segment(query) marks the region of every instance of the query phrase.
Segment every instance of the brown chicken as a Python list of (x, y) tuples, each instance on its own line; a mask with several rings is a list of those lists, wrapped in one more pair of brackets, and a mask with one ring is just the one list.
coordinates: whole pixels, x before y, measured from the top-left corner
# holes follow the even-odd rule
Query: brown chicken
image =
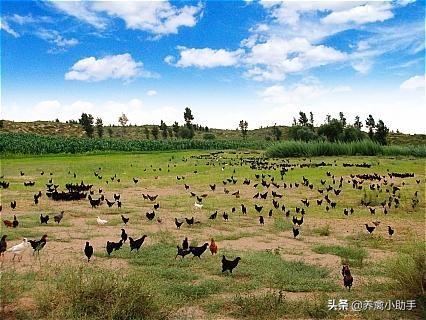
[(7, 227), (13, 227), (13, 223), (11, 221), (7, 220), (3, 220), (4, 225)]
[(211, 242), (209, 247), (212, 255), (217, 254), (218, 248), (218, 247), (216, 243), (212, 237)]

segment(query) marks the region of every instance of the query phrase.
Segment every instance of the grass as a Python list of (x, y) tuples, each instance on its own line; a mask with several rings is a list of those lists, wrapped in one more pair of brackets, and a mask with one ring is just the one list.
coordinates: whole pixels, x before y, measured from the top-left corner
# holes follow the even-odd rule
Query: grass
[(420, 242), (416, 242), (405, 245), (398, 253), (396, 257), (389, 260), (385, 265), (385, 270), (388, 277), (394, 280), (393, 285), (395, 289), (412, 297), (418, 297), (425, 296), (426, 286), (426, 251), (425, 244)]
[(266, 154), (267, 157), (277, 158), (298, 157), (332, 156), (358, 156), (356, 155), (369, 156), (383, 155), (390, 156), (407, 156), (426, 157), (426, 146), (382, 146), (369, 140), (364, 140), (362, 141), (345, 143), (319, 142), (286, 141), (271, 146), (267, 149)]
[(312, 249), (314, 252), (322, 254), (331, 254), (336, 255), (342, 258), (342, 263), (347, 263), (351, 266), (358, 267), (362, 267), (365, 259), (368, 255), (366, 250), (361, 247), (347, 246), (348, 247), (338, 246), (316, 245)]
[[(133, 154), (127, 153), (66, 156), (62, 155), (4, 158), (1, 167), (2, 180), (10, 181), (10, 189), (1, 190), (3, 204), (2, 219), (12, 219), (14, 213), (22, 223), (17, 229), (2, 229), (9, 237), (9, 246), (19, 243), (24, 236), (34, 240), (47, 232), (49, 240), (39, 259), (35, 260), (28, 251), (21, 262), (11, 263), (11, 255), (7, 253), (1, 270), (13, 281), (2, 289), (9, 301), (6, 310), (14, 307), (13, 301), (33, 301), (27, 318), (54, 319), (120, 319), (118, 313), (125, 312), (130, 315), (140, 312), (148, 318), (186, 318), (192, 319), (229, 317), (253, 319), (257, 317), (303, 319), (341, 317), (345, 314), (327, 312), (327, 297), (391, 299), (403, 292), (396, 279), (391, 277), (381, 259), (368, 259), (368, 268), (355, 269), (355, 284), (350, 294), (342, 288), (339, 265), (330, 266), (327, 256), (311, 255), (313, 248), (324, 245), (320, 250), (349, 259), (352, 267), (361, 265), (359, 251), (364, 250), (373, 256), (377, 248), (384, 253), (398, 253), (400, 245), (415, 237), (424, 223), (425, 197), (422, 184), (417, 184), (415, 179), (425, 180), (424, 160), (400, 157), (318, 157), (307, 159), (262, 159), (269, 164), (275, 163), (277, 167), (291, 164), (294, 169), (287, 172), (283, 180), (294, 187), (277, 189), (284, 196), (278, 201), (291, 211), (290, 219), (284, 218), (282, 210), (275, 210), (272, 218), (266, 216), (272, 205), (271, 200), (252, 199), (254, 193), (267, 189), (241, 185), (245, 177), (258, 182), (254, 174), (268, 173), (281, 185), (279, 170), (254, 169), (240, 160), (262, 155), (242, 152), (225, 152), (214, 156), (208, 151), (180, 151)], [(398, 209), (392, 208), (386, 217), (380, 211), (374, 217), (359, 203), (364, 191), (355, 190), (345, 181), (350, 174), (371, 173), (386, 174), (390, 172), (415, 172), (415, 178), (392, 179), (396, 185), (406, 184), (401, 191), (401, 205)], [(50, 178), (61, 187), (67, 182), (94, 184), (95, 190), (102, 187), (108, 200), (115, 192), (122, 195), (123, 209), (109, 208), (105, 205), (93, 210), (87, 201), (54, 202), (42, 196), (37, 207), (32, 202), (32, 198)], [(337, 177), (345, 177), (342, 194), (337, 198), (331, 193), (332, 200), (338, 200), (338, 209), (326, 213), (324, 206), (315, 206), (319, 196), (316, 189), (322, 178), (332, 185), (332, 179), (326, 175), (327, 170)], [(120, 214), (130, 217), (126, 232), (134, 238), (147, 234), (146, 242), (139, 252), (130, 252), (128, 244), (108, 258), (104, 247), (106, 240), (118, 241), (122, 224)], [(176, 245), (181, 243), (184, 237), (188, 237), (191, 244), (201, 244), (214, 238), (219, 245), (219, 253), (213, 257), (208, 250), (201, 259), (188, 257), (175, 259)], [(311, 206), (306, 208), (305, 223), (301, 226), (302, 237), (293, 240), (291, 218), (296, 206), (301, 206), (300, 199), (310, 199)], [(160, 209), (156, 211), (163, 220), (162, 224), (146, 220), (145, 212), (152, 208), (152, 204), (141, 197), (142, 193), (159, 194)], [(65, 215), (61, 224), (39, 225), (39, 213), (51, 215), (65, 209)], [(240, 263), (232, 275), (221, 271), (222, 254), (229, 258), (242, 257)], [(183, 187), (184, 182), (190, 185), (190, 190), (198, 194), (208, 193), (203, 210), (194, 210), (194, 200)], [(241, 199), (224, 194), (222, 181), (232, 175), (238, 179), (237, 185), (225, 186), (232, 191), (241, 190)], [(175, 227), (172, 219), (193, 216), (202, 222), (190, 228), (185, 223), (179, 231)], [(87, 239), (94, 245), (95, 255), (89, 265), (84, 260), (82, 249)], [(142, 301), (148, 301), (149, 306), (136, 306), (124, 291), (135, 291)], [(367, 235), (363, 223), (371, 223), (371, 219), (383, 221), (372, 235)], [(255, 203), (264, 205), (265, 225), (259, 226), (258, 215), (253, 207)], [(293, 183), (301, 181), (303, 175), (316, 185), (312, 190), (303, 186), (295, 188)], [(419, 191), (420, 204), (416, 210), (409, 210), (411, 198), (415, 191)], [(343, 167), (342, 163), (365, 163), (373, 164), (371, 168)], [(94, 223), (98, 215), (112, 222), (101, 227)], [(397, 230), (392, 240), (387, 237), (386, 225), (391, 225)], [(377, 320), (378, 314), (360, 313), (359, 318)], [(26, 305), (17, 304), (19, 317), (24, 318)], [(323, 167), (301, 167), (301, 164), (322, 163), (329, 164)], [(343, 216), (343, 208), (355, 208), (354, 215)], [(223, 210), (230, 213), (230, 220), (225, 223), (221, 217)], [(22, 181), (35, 180), (35, 187), (24, 187)], [(220, 214), (213, 222), (207, 218), (216, 209)], [(240, 209), (241, 203), (247, 204), (248, 214), (243, 216)], [(7, 203), (17, 199), (17, 209), (12, 211)], [(125, 296), (120, 307), (110, 299)], [(219, 186), (215, 192), (209, 190), (208, 185), (214, 182)], [(335, 241), (346, 241), (348, 245), (328, 246)], [(86, 292), (99, 297), (95, 302), (85, 296)], [(52, 305), (57, 297), (65, 301), (63, 305)], [(94, 171), (102, 172), (103, 180), (94, 177)], [(121, 179), (121, 183), (108, 179), (115, 174)], [(395, 320), (398, 316), (383, 313), (383, 317)], [(108, 282), (109, 276), (118, 288), (114, 290)], [(403, 254), (403, 261), (411, 261), (410, 255)], [(138, 177), (140, 181), (136, 186), (131, 177)], [(47, 296), (39, 303), (39, 292)], [(380, 201), (386, 197), (384, 190), (379, 196)], [(177, 180), (175, 176), (185, 176), (185, 180)], [(43, 265), (52, 265), (44, 270), (40, 270)], [(237, 208), (236, 213), (231, 213), (232, 206)], [(421, 318), (408, 314), (409, 319)], [(104, 296), (110, 290), (112, 298)], [(199, 315), (200, 309), (209, 314)], [(81, 278), (84, 285), (78, 287)], [(63, 296), (70, 291), (70, 297)]]
[(110, 270), (88, 267), (80, 268), (66, 267), (54, 272), (55, 276), (45, 284), (43, 293), (37, 301), (40, 315), (49, 319), (118, 319), (165, 319), (169, 311), (167, 306), (160, 306), (153, 291), (142, 284), (146, 281), (140, 274), (134, 273), (127, 274)]

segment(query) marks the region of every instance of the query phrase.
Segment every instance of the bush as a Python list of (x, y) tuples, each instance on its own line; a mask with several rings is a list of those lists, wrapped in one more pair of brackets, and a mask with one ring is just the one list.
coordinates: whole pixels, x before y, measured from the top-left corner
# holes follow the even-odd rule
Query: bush
[(361, 141), (345, 143), (341, 142), (334, 143), (321, 141), (313, 142), (289, 141), (275, 144), (268, 148), (266, 152), (267, 157), (283, 158), (292, 157), (332, 156), (337, 156), (341, 155), (352, 156), (361, 155), (365, 156), (386, 155), (401, 155), (406, 156), (411, 155), (419, 157), (426, 157), (426, 146), (405, 146), (383, 146), (370, 140), (363, 140)]
[[(50, 278), (44, 291), (37, 299), (39, 310), (42, 316), (49, 316), (56, 319), (112, 319), (116, 320), (127, 319), (162, 319), (166, 317), (166, 313), (160, 309), (159, 303), (153, 294), (146, 289), (142, 284), (146, 282), (137, 274), (126, 275), (109, 270), (89, 267), (80, 268), (74, 267), (56, 270), (55, 275)], [(166, 306), (161, 306), (166, 310)]]
[(418, 242), (414, 242), (402, 248), (402, 249), (395, 258), (391, 259), (385, 263), (386, 272), (387, 276), (395, 281), (394, 283), (395, 289), (399, 290), (411, 296), (417, 297), (425, 295), (426, 287), (426, 249), (424, 240)]
[(212, 133), (207, 133), (203, 134), (203, 139), (206, 140), (215, 140), (216, 138), (216, 136)]
[(192, 139), (194, 136), (194, 130), (189, 129), (187, 126), (182, 126), (184, 127), (180, 127), (178, 133), (179, 137), (185, 139)]

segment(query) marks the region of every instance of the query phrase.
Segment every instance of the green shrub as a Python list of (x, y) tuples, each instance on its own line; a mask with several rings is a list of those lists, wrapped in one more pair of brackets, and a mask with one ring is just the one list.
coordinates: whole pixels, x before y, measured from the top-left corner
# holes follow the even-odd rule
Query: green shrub
[(38, 296), (37, 302), (39, 311), (43, 317), (58, 319), (109, 319), (113, 320), (130, 319), (166, 319), (167, 306), (161, 306), (153, 293), (142, 284), (147, 282), (141, 279), (141, 275), (135, 273), (126, 275), (121, 272), (115, 272), (111, 270), (86, 267), (82, 268), (72, 267), (56, 270), (47, 282), (42, 295)]
[(207, 133), (203, 134), (203, 139), (206, 140), (212, 140), (216, 139), (216, 136), (212, 133)]
[(362, 267), (364, 259), (367, 257), (367, 252), (364, 248), (360, 247), (350, 246), (346, 247), (340, 246), (336, 246), (318, 245), (314, 247), (313, 246), (312, 250), (317, 253), (324, 254), (331, 254), (336, 255), (342, 258), (342, 263), (349, 263), (349, 265), (356, 267)]
[(421, 241), (409, 244), (401, 249), (396, 258), (391, 259), (385, 263), (386, 272), (387, 276), (395, 281), (394, 283), (395, 289), (402, 291), (409, 295), (417, 297), (425, 295), (426, 287), (426, 249), (424, 241)]

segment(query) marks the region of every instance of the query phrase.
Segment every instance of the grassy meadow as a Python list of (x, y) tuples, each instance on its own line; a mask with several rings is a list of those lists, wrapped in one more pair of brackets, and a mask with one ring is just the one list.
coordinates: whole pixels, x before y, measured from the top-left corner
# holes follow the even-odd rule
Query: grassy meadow
[[(1, 226), (1, 234), (8, 234), (8, 247), (21, 242), (23, 237), (38, 239), (46, 233), (50, 238), (39, 256), (33, 256), (30, 249), (24, 253), (21, 261), (14, 260), (8, 251), (1, 260), (0, 319), (331, 319), (422, 319), (425, 315), (424, 303), (425, 269), (425, 159), (397, 156), (379, 156), (369, 157), (349, 156), (278, 159), (264, 159), (262, 153), (251, 151), (227, 151), (219, 153), (208, 151), (177, 151), (179, 152), (113, 153), (90, 155), (69, 155), (13, 157), (3, 158), (1, 162), (1, 179), (10, 182), (10, 188), (1, 189), (2, 219), (12, 220), (15, 213), (20, 223), (16, 229)], [(61, 191), (68, 182), (93, 184), (94, 198), (98, 198), (101, 190), (106, 199), (113, 200), (113, 194), (121, 194), (122, 208), (108, 207), (105, 203), (93, 210), (87, 199), (68, 202), (50, 200), (43, 194), (38, 205), (34, 204), (33, 197), (40, 189), (44, 194), (49, 178)], [(327, 310), (328, 299), (373, 300), (417, 299), (417, 307), (411, 311), (388, 311), (366, 310), (358, 312)], [(214, 238), (219, 248), (217, 256), (207, 251), (201, 259), (189, 257), (175, 259), (176, 248), (186, 236), (192, 245), (200, 245)], [(122, 227), (132, 237), (148, 236), (139, 252), (130, 252), (128, 241), (122, 248), (108, 256), (105, 249), (106, 241), (119, 241)], [(387, 175), (388, 185), (382, 185), (380, 190), (370, 190), (369, 185), (378, 181), (364, 180), (362, 190), (352, 189), (350, 174), (374, 174)], [(316, 200), (325, 197), (316, 190), (329, 185), (338, 188), (339, 178), (343, 176), (342, 191), (337, 197), (331, 190), (329, 197), (337, 203), (336, 208), (326, 211), (325, 204), (317, 205)], [(400, 204), (397, 209), (393, 205), (385, 216), (380, 203), (390, 195), (384, 190), (392, 184), (399, 187)], [(292, 217), (297, 206), (307, 211), (297, 239), (292, 234)], [(355, 283), (350, 292), (343, 287), (341, 269), (342, 263), (349, 263)], [(221, 272), (222, 254), (229, 258), (242, 257), (233, 274)], [(280, 187), (262, 187), (256, 174), (269, 174)], [(94, 256), (89, 264), (82, 251), (87, 240), (94, 246)], [(207, 194), (201, 209), (196, 208), (190, 193)], [(185, 217), (201, 222), (189, 227), (185, 222), (179, 231), (175, 226), (174, 217), (183, 222)], [(279, 210), (272, 206), (271, 189), (281, 194)], [(153, 221), (147, 220), (145, 213), (152, 210), (154, 202), (160, 204)], [(251, 169), (252, 160), (260, 158), (271, 166)], [(254, 204), (263, 205), (264, 226), (259, 224), (259, 215), (254, 209)], [(374, 222), (381, 221), (371, 236), (363, 224)], [(285, 164), (289, 170), (281, 181), (280, 171), (272, 164)], [(409, 178), (388, 177), (391, 172), (416, 174)], [(50, 214), (48, 225), (40, 225), (39, 213)], [(377, 211), (374, 215), (360, 202), (366, 198)], [(267, 200), (253, 198), (254, 193), (269, 191)], [(60, 224), (54, 223), (53, 216), (63, 210), (64, 217)], [(159, 195), (155, 202), (144, 200), (142, 194)], [(313, 190), (302, 184), (302, 175), (314, 185)], [(345, 164), (371, 164), (371, 168), (342, 166)], [(417, 190), (419, 203), (414, 209), (411, 204)], [(96, 216), (109, 221), (106, 225), (98, 226)], [(353, 207), (355, 213), (345, 216), (342, 210)], [(241, 215), (241, 204), (248, 206), (248, 215)], [(221, 182), (231, 177), (237, 179), (236, 184)], [(210, 220), (209, 215), (217, 209), (217, 220)], [(395, 234), (390, 238), (386, 226), (394, 228)], [(24, 181), (36, 181), (35, 186), (25, 187)], [(310, 207), (303, 207), (301, 199), (309, 199)], [(222, 219), (223, 211), (229, 212), (229, 222)], [(17, 209), (11, 210), (9, 203), (17, 200)], [(291, 212), (288, 218), (281, 209), (282, 205)], [(131, 218), (125, 227), (121, 215)], [(243, 185), (244, 178), (251, 179), (250, 185)], [(208, 185), (216, 183), (216, 190), (212, 191)], [(237, 189), (240, 193), (239, 199), (232, 195)], [(326, 166), (308, 166), (323, 162)], [(270, 208), (274, 214), (268, 218)]]

